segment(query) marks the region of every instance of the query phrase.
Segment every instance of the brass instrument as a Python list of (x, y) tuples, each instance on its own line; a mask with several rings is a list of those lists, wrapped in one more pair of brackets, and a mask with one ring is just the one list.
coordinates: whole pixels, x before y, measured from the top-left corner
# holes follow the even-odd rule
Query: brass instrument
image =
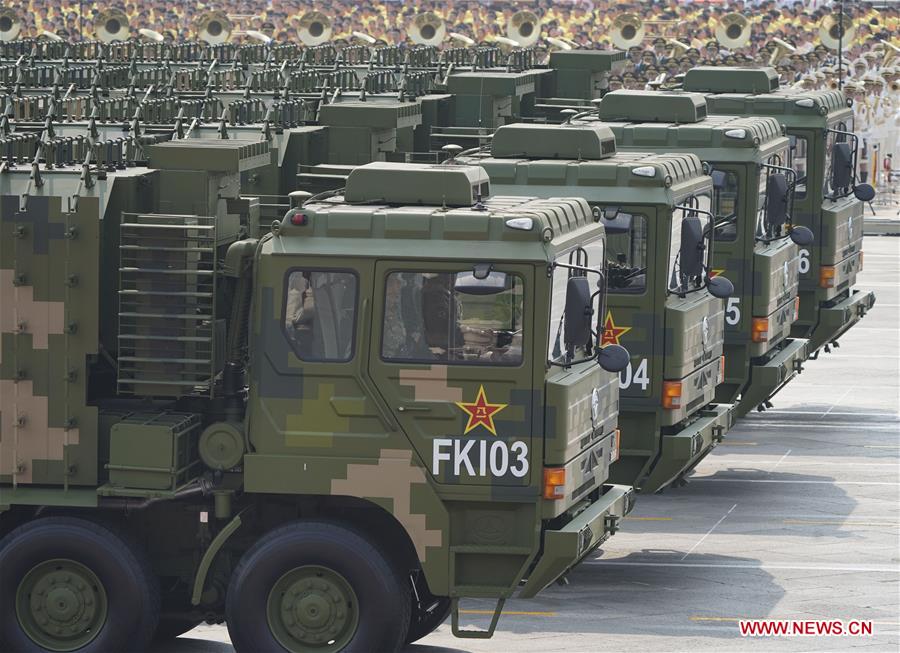
[(322, 12), (316, 11), (311, 11), (306, 13), (301, 17), (298, 31), (298, 35), (302, 43), (308, 46), (316, 46), (326, 42), (331, 38), (333, 30), (331, 18)]
[(409, 24), (407, 30), (409, 38), (416, 44), (438, 46), (444, 41), (447, 32), (445, 22), (436, 14), (430, 11), (417, 14)]
[(856, 31), (851, 19), (845, 15), (841, 24), (839, 14), (831, 14), (822, 18), (819, 24), (819, 32), (821, 43), (831, 50), (837, 50), (843, 32), (842, 40), (845, 46), (849, 46), (854, 38)]
[(113, 8), (100, 13), (95, 20), (95, 36), (101, 41), (105, 43), (110, 43), (114, 41), (123, 41), (129, 39), (129, 23), (128, 18), (124, 12), (115, 8)]
[(642, 21), (636, 14), (624, 13), (616, 16), (611, 25), (610, 30), (610, 36), (612, 41), (616, 48), (623, 50), (627, 50), (642, 43), (645, 33), (645, 28)]
[(11, 9), (5, 8), (0, 9), (0, 42), (14, 41), (20, 33), (23, 25), (22, 21), (18, 14)]
[(715, 31), (716, 39), (721, 46), (729, 50), (736, 50), (744, 47), (749, 43), (752, 30), (750, 21), (742, 15), (735, 12), (732, 12), (724, 15), (718, 24)]
[(508, 38), (514, 41), (521, 47), (529, 47), (535, 44), (540, 37), (541, 29), (541, 23), (539, 17), (533, 12), (526, 10), (522, 10), (513, 14), (506, 26), (506, 34)]
[(201, 15), (196, 24), (196, 29), (198, 38), (208, 44), (213, 45), (221, 44), (227, 42), (231, 36), (233, 29), (233, 24), (225, 13), (217, 11), (208, 11)]
[(775, 48), (773, 49), (768, 62), (768, 66), (773, 66), (785, 56), (790, 53), (796, 52), (796, 48), (783, 40), (778, 38), (774, 38), (769, 42), (775, 44)]

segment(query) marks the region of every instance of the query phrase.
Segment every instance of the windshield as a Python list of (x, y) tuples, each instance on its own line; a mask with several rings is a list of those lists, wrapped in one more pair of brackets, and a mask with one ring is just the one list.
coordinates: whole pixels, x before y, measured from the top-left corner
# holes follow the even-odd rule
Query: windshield
[(688, 197), (680, 206), (675, 208), (672, 215), (668, 265), (668, 292), (682, 294), (702, 287), (706, 278), (706, 271), (708, 267), (710, 231), (710, 214), (711, 203), (708, 194)]
[(738, 176), (735, 172), (715, 170), (712, 173), (715, 184), (713, 194), (714, 198), (712, 211), (716, 217), (715, 238), (716, 242), (731, 242), (737, 240), (738, 234), (737, 212), (739, 205), (739, 189)]
[(470, 269), (457, 272), (401, 271), (388, 273), (385, 285), (385, 321), (383, 327), (382, 358), (390, 362), (464, 364), (520, 365), (523, 358), (523, 318), (524, 298), (522, 277), (494, 270), (483, 278), (477, 278)]
[(648, 239), (646, 216), (639, 214), (619, 213), (614, 221), (607, 223), (607, 253), (608, 287), (610, 293), (623, 294), (642, 294), (646, 288)]
[(804, 137), (795, 135), (790, 135), (790, 141), (788, 165), (796, 171), (795, 196), (798, 200), (806, 197), (807, 191), (808, 139)]
[[(594, 274), (587, 274), (592, 288), (599, 291), (595, 303), (596, 316), (599, 316), (605, 306), (603, 296), (605, 292), (604, 268), (606, 244), (602, 237), (557, 257), (552, 272), (551, 297), (551, 305), (549, 327), (548, 360), (552, 362), (563, 362), (566, 357), (566, 349), (564, 340), (565, 328), (565, 310), (569, 277), (586, 274), (578, 270), (574, 270), (564, 266), (576, 266), (597, 272)], [(577, 358), (586, 353), (586, 345), (579, 345), (576, 349), (575, 357)], [(599, 282), (600, 288), (596, 288)]]

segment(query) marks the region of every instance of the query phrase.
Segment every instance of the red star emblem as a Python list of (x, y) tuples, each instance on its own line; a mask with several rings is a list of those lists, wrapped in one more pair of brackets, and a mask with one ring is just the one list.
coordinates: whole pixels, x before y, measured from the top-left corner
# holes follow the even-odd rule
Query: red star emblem
[(507, 406), (507, 404), (492, 404), (487, 401), (483, 385), (479, 389), (476, 399), (474, 403), (456, 402), (456, 405), (468, 414), (468, 421), (464, 431), (464, 435), (480, 425), (487, 429), (493, 435), (497, 435), (493, 419), (494, 415), (499, 412)]
[(710, 278), (714, 278), (724, 273), (726, 269), (713, 269), (709, 271), (708, 276)]
[(632, 327), (620, 327), (616, 325), (611, 314), (611, 311), (608, 311), (604, 324), (604, 329), (601, 341), (601, 346), (605, 346), (611, 344), (620, 345), (619, 339), (626, 333), (631, 330)]

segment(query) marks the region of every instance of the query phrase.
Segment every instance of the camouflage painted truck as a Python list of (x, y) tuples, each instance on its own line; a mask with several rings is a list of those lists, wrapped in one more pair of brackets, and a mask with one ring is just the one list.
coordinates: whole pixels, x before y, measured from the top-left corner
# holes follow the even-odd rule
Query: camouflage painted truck
[(616, 153), (615, 139), (608, 127), (582, 124), (554, 125), (515, 124), (501, 127), (495, 134), (490, 148), (461, 154), (460, 160), (482, 166), (491, 178), (492, 188), (499, 194), (548, 197), (569, 193), (586, 199), (608, 234), (609, 305), (604, 317), (603, 343), (626, 345), (632, 359), (620, 376), (621, 401), (619, 419), (622, 440), (620, 458), (611, 470), (612, 478), (652, 493), (684, 477), (720, 442), (734, 421), (733, 405), (715, 402), (715, 388), (723, 380), (724, 299), (733, 289), (725, 276), (711, 276), (711, 178), (703, 173), (700, 160), (693, 154)]
[[(582, 199), (488, 198), (489, 180), (482, 169), (375, 164), (354, 170), (342, 195), (324, 197), (289, 211), (260, 239), (246, 237), (246, 203), (237, 202), (240, 175), (271, 161), (267, 141), (176, 141), (149, 146), (147, 167), (107, 166), (105, 144), (81, 165), (9, 165), (0, 177), (0, 589), (0, 650), (118, 651), (143, 649), (153, 635), (172, 637), (202, 621), (226, 623), (238, 651), (389, 651), (426, 635), (452, 614), (452, 631), (461, 636), (490, 636), (508, 596), (535, 596), (613, 534), (632, 505), (632, 488), (609, 483), (609, 467), (618, 455), (616, 372), (627, 364), (627, 352), (598, 342), (605, 284), (605, 232)], [(458, 627), (458, 602), (467, 596), (497, 600), (490, 628), (474, 632)]]
[(785, 126), (791, 142), (788, 164), (797, 174), (793, 221), (812, 229), (816, 242), (800, 250), (800, 315), (792, 328), (792, 336), (809, 339), (808, 352), (814, 358), (823, 347), (826, 351), (874, 305), (875, 293), (854, 288), (857, 275), (863, 264), (864, 203), (874, 198), (872, 186), (857, 183), (856, 173), (859, 139), (854, 133), (853, 114), (849, 101), (842, 92), (831, 90), (811, 91), (778, 88), (778, 75), (772, 68), (750, 69), (719, 67), (697, 67), (685, 74), (683, 90), (706, 94), (709, 113), (716, 114), (774, 117)]
[(725, 378), (716, 389), (716, 401), (735, 404), (738, 418), (754, 408), (764, 409), (769, 400), (801, 371), (807, 356), (807, 340), (790, 337), (791, 328), (799, 314), (799, 246), (810, 247), (814, 237), (806, 227), (792, 225), (791, 211), (796, 174), (787, 165), (789, 143), (776, 119), (764, 117), (707, 116), (705, 99), (701, 94), (619, 90), (606, 94), (597, 105), (597, 114), (581, 119), (588, 123), (598, 119), (613, 131), (619, 151), (693, 152), (706, 166), (714, 181), (713, 209), (716, 219), (712, 268), (715, 274), (726, 274), (736, 290), (725, 302)]

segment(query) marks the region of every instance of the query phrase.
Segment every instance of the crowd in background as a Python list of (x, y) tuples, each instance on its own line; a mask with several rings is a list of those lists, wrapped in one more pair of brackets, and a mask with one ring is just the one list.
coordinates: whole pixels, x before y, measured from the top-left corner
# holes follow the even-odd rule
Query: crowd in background
[[(163, 0), (133, 0), (129, 2), (97, 2), (90, 0), (14, 0), (5, 6), (21, 12), (26, 36), (36, 36), (44, 30), (69, 38), (93, 37), (95, 17), (104, 10), (116, 6), (128, 15), (133, 32), (144, 26), (179, 40), (195, 38), (197, 17), (209, 10), (218, 10), (237, 17), (240, 28), (262, 30), (280, 42), (297, 41), (302, 15), (316, 9), (332, 18), (335, 38), (348, 38), (357, 30), (394, 45), (405, 41), (409, 22), (417, 12), (434, 11), (446, 22), (449, 31), (462, 33), (480, 43), (505, 34), (507, 22), (516, 11), (527, 9), (541, 16), (542, 37), (565, 37), (583, 46), (610, 46), (610, 25), (619, 13), (629, 12), (651, 21), (673, 21), (672, 36), (698, 48), (715, 37), (716, 26), (723, 13), (736, 12), (746, 15), (753, 23), (753, 36), (745, 51), (752, 57), (774, 36), (789, 41), (803, 51), (811, 50), (818, 42), (817, 22), (832, 9), (827, 2), (729, 0), (692, 2), (669, 0), (651, 3), (602, 0), (571, 1), (555, 0), (478, 2), (449, 0), (416, 2), (332, 0), (323, 3), (306, 0), (225, 0), (217, 2), (180, 3)], [(848, 2), (845, 7), (857, 28), (849, 56), (858, 56), (852, 48), (862, 48), (872, 38), (896, 38), (900, 27), (900, 11), (896, 8), (877, 11), (868, 3)]]

